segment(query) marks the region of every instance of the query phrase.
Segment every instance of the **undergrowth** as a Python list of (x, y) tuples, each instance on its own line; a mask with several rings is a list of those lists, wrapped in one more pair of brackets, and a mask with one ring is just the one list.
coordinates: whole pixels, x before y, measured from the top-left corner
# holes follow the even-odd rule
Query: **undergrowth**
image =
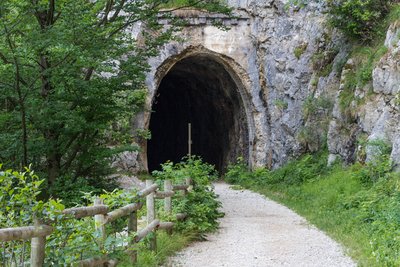
[(327, 153), (320, 153), (312, 155), (306, 155), (276, 170), (257, 169), (252, 172), (248, 171), (243, 161), (239, 160), (237, 164), (230, 166), (224, 178), (229, 182), (237, 184), (261, 193), (285, 205), (294, 210), (348, 248), (348, 253), (358, 262), (359, 266), (400, 266), (400, 174), (392, 171), (386, 152), (364, 165), (357, 164), (345, 168), (338, 163), (331, 167), (326, 167)]
[(157, 236), (157, 246), (158, 248), (156, 252), (149, 250), (146, 241), (141, 243), (140, 244), (137, 264), (132, 265), (127, 258), (122, 259), (118, 264), (118, 266), (125, 267), (137, 266), (146, 267), (151, 267), (158, 266), (162, 264), (171, 256), (177, 251), (181, 250), (196, 238), (196, 235), (191, 235), (180, 233), (175, 233), (172, 235), (168, 235), (164, 232), (160, 232)]
[(171, 179), (174, 184), (181, 184), (188, 177), (192, 178), (193, 188), (184, 198), (175, 198), (173, 201), (174, 212), (179, 213), (185, 213), (188, 215), (188, 219), (182, 224), (178, 224), (176, 229), (185, 232), (195, 232), (200, 239), (204, 238), (204, 234), (211, 231), (215, 231), (218, 227), (217, 219), (223, 216), (223, 214), (217, 210), (221, 205), (210, 183), (218, 178), (218, 174), (213, 165), (208, 164), (203, 162), (200, 158), (192, 156), (177, 164), (171, 162), (167, 162), (161, 165), (163, 171), (153, 171), (153, 174), (158, 180)]
[[(121, 266), (130, 266), (126, 250), (133, 249), (139, 249), (138, 266), (156, 266), (160, 264), (170, 255), (195, 239), (202, 239), (206, 233), (217, 229), (218, 225), (217, 219), (223, 215), (218, 210), (221, 204), (217, 200), (211, 184), (218, 176), (213, 166), (203, 162), (200, 158), (192, 157), (183, 160), (181, 163), (175, 164), (168, 162), (162, 165), (162, 170), (154, 173), (155, 178), (161, 184), (163, 179), (172, 179), (174, 184), (182, 184), (186, 177), (190, 177), (193, 181), (193, 187), (186, 195), (178, 194), (173, 199), (173, 214), (180, 213), (187, 213), (187, 219), (182, 222), (177, 222), (175, 216), (169, 214), (165, 214), (162, 201), (156, 201), (157, 215), (161, 221), (171, 221), (175, 223), (173, 236), (168, 236), (160, 230), (157, 234), (158, 246), (157, 252), (153, 252), (148, 249), (148, 238), (132, 247), (127, 247), (134, 235), (126, 235), (127, 218), (120, 218), (106, 225), (107, 236), (104, 240), (96, 229), (91, 217), (76, 219), (62, 213), (65, 208), (63, 201), (54, 199), (44, 200), (39, 199), (44, 182), (32, 171), (28, 169), (23, 173), (10, 170), (2, 170), (0, 165), (0, 228), (25, 226), (33, 224), (35, 218), (54, 228), (54, 232), (46, 238), (46, 251), (45, 266), (74, 266), (78, 261), (99, 256), (118, 260)], [(74, 199), (78, 199), (82, 203), (89, 205), (98, 197), (102, 198), (111, 211), (137, 201), (137, 191), (117, 189), (111, 192), (93, 193), (74, 194)], [(2, 245), (2, 253), (0, 253), (0, 266), (22, 266), (29, 258), (29, 246), (21, 242), (7, 242)], [(143, 218), (145, 209), (141, 209), (138, 213), (138, 218)]]

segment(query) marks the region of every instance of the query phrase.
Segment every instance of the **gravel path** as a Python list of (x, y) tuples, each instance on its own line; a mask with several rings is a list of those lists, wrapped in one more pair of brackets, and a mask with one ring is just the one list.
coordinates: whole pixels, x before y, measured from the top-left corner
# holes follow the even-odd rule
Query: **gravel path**
[(317, 266), (315, 267), (357, 266), (349, 257), (345, 256), (341, 247), (322, 232), (309, 225), (306, 220), (287, 208), (260, 195), (247, 190), (231, 190), (227, 184), (217, 182), (215, 189), (221, 200), (225, 217), (220, 220), (220, 229), (217, 234), (209, 235), (207, 241), (194, 243), (174, 257), (169, 260), (168, 266), (213, 267), (219, 266), (236, 267), (287, 266)]

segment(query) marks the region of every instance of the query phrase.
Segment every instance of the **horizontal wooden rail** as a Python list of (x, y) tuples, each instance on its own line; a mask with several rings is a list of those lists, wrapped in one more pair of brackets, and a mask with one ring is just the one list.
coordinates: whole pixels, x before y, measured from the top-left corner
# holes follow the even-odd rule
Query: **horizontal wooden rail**
[(152, 231), (158, 227), (160, 223), (161, 222), (157, 219), (154, 220), (144, 228), (138, 232), (135, 238), (135, 241), (138, 242), (144, 238), (146, 236)]
[(158, 189), (158, 185), (156, 184), (152, 184), (151, 186), (147, 187), (144, 189), (140, 191), (139, 190), (138, 196), (140, 197), (144, 197), (154, 192)]
[[(74, 218), (78, 219), (86, 217), (94, 217), (96, 230), (100, 232), (99, 239), (99, 243), (100, 249), (103, 249), (107, 235), (105, 227), (107, 223), (114, 221), (119, 218), (128, 217), (128, 234), (136, 233), (136, 237), (129, 242), (129, 246), (132, 246), (153, 232), (149, 239), (150, 248), (156, 252), (156, 230), (161, 229), (165, 230), (171, 235), (175, 222), (160, 222), (156, 215), (156, 207), (155, 198), (164, 199), (164, 209), (166, 213), (172, 215), (172, 196), (174, 196), (176, 191), (183, 190), (186, 196), (190, 188), (191, 181), (186, 178), (186, 184), (172, 185), (171, 180), (164, 180), (164, 191), (158, 191), (159, 186), (151, 180), (146, 180), (146, 187), (137, 193), (132, 195), (135, 202), (109, 212), (109, 206), (104, 205), (104, 200), (100, 198), (96, 198), (93, 206), (83, 207), (77, 207), (66, 209), (61, 212), (66, 215), (70, 215)], [(18, 240), (27, 240), (31, 239), (31, 266), (35, 267), (43, 266), (45, 261), (46, 237), (53, 232), (53, 228), (36, 220), (34, 226), (21, 227), (0, 229), (0, 242), (4, 242)], [(116, 266), (118, 261), (110, 260), (106, 255), (76, 262), (73, 266), (82, 266), (86, 267), (99, 266)], [(144, 205), (144, 199), (146, 199), (147, 217), (147, 226), (139, 231), (137, 230), (138, 220), (138, 212)], [(128, 253), (132, 263), (137, 262), (137, 248), (131, 248)], [(184, 220), (188, 215), (183, 213), (178, 213), (175, 218), (179, 221)]]
[(51, 234), (53, 232), (53, 228), (51, 226), (43, 225), (36, 226), (38, 227), (33, 226), (10, 228), (8, 228), (0, 229), (0, 241), (3, 242), (17, 240), (26, 240), (31, 239), (37, 237), (44, 237)]
[(160, 222), (158, 228), (159, 229), (171, 229), (175, 224), (176, 223), (170, 222)]
[(189, 188), (189, 185), (173, 185), (173, 191), (186, 190)]
[(167, 197), (171, 197), (174, 196), (175, 192), (173, 191), (157, 191), (155, 197), (158, 199), (163, 199)]
[(117, 219), (128, 215), (132, 212), (136, 211), (142, 208), (143, 204), (142, 202), (138, 202), (138, 203), (129, 204), (125, 206), (110, 212), (106, 214), (105, 223), (111, 222)]
[(187, 214), (185, 213), (178, 213), (177, 215), (176, 213), (176, 218), (179, 222), (180, 221), (184, 220), (187, 216)]
[(79, 207), (71, 208), (63, 210), (63, 214), (68, 214), (72, 215), (77, 219), (85, 217), (91, 217), (95, 215), (103, 215), (107, 214), (109, 209), (108, 206), (104, 205), (97, 205), (95, 206), (83, 207)]
[(105, 257), (96, 257), (94, 258), (83, 260), (77, 263), (78, 266), (81, 267), (89, 267), (106, 266), (110, 267), (117, 266), (118, 261), (114, 260), (109, 260)]

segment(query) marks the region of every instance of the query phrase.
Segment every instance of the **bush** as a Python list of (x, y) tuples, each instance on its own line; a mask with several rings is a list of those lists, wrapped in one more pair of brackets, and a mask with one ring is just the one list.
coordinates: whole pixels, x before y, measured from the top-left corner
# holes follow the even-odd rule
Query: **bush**
[(75, 179), (69, 176), (63, 176), (56, 180), (56, 181), (48, 191), (48, 192), (52, 197), (59, 198), (63, 200), (63, 204), (67, 207), (75, 206), (76, 205), (83, 204), (84, 199), (81, 197), (86, 193), (91, 192), (96, 193), (100, 193), (103, 191), (99, 188), (97, 188), (89, 184), (88, 180), (83, 178), (79, 177)]
[(361, 41), (371, 41), (377, 30), (377, 25), (382, 22), (382, 19), (388, 14), (390, 5), (392, 1), (390, 0), (328, 0), (330, 20), (333, 25), (341, 30), (349, 37), (353, 39), (361, 39)]
[(227, 172), (225, 173), (225, 177), (224, 177), (227, 182), (236, 184), (240, 184), (248, 180), (253, 174), (248, 168), (242, 157), (239, 157), (236, 162), (237, 163), (228, 165)]
[(44, 181), (39, 179), (34, 173), (28, 169), (24, 172), (15, 172), (11, 170), (0, 171), (0, 228), (13, 227), (18, 227), (24, 225), (29, 225), (33, 223), (33, 217), (39, 217), (43, 212), (43, 202), (35, 200), (41, 192), (40, 189)]
[(300, 184), (306, 181), (313, 179), (325, 173), (329, 169), (326, 167), (327, 157), (327, 153), (321, 152), (313, 155), (309, 154), (305, 155), (298, 159), (290, 161), (282, 167), (271, 171), (265, 168), (258, 168), (253, 171), (249, 170), (241, 158), (239, 158), (236, 164), (227, 166), (229, 167), (225, 175), (225, 180), (230, 183), (240, 184), (247, 187), (256, 186), (260, 186), (280, 184)]
[(204, 233), (216, 230), (218, 227), (218, 223), (217, 219), (223, 216), (223, 214), (217, 210), (222, 204), (217, 200), (217, 196), (213, 190), (211, 182), (216, 180), (218, 176), (214, 166), (203, 162), (200, 157), (190, 157), (185, 159), (180, 163), (176, 164), (169, 162), (162, 164), (162, 171), (154, 171), (153, 174), (157, 179), (170, 179), (177, 183), (182, 183), (184, 179), (190, 177), (193, 182), (193, 190), (191, 190), (185, 198), (175, 199), (174, 208), (176, 212), (185, 213), (188, 215), (188, 219), (178, 225), (178, 230), (186, 232), (197, 232), (201, 238)]
[(399, 187), (400, 177), (400, 173), (388, 173), (385, 177), (385, 179), (381, 179), (368, 189), (362, 190), (353, 195), (348, 197), (344, 202), (344, 208), (355, 215), (356, 222), (363, 226), (363, 232), (368, 235), (371, 254), (378, 266), (399, 266), (400, 262), (400, 239), (395, 237), (400, 235), (400, 204), (399, 200), (400, 196)]
[[(117, 258), (125, 251), (125, 247), (120, 245), (127, 242), (130, 237), (119, 235), (108, 235), (104, 245), (104, 249), (100, 249), (99, 242), (99, 233), (94, 230), (93, 218), (73, 219), (68, 219), (71, 217), (61, 214), (65, 207), (60, 200), (50, 199), (46, 201), (38, 199), (46, 182), (38, 177), (33, 171), (27, 168), (25, 172), (15, 172), (11, 170), (0, 171), (0, 228), (15, 227), (33, 225), (35, 218), (44, 223), (53, 227), (54, 231), (46, 240), (46, 253), (45, 266), (69, 266), (74, 262), (79, 260), (107, 254), (111, 257)], [(24, 242), (6, 242), (3, 246), (4, 251), (0, 255), (0, 262), (6, 265), (11, 262), (17, 266), (22, 266), (24, 260), (29, 259), (29, 246)], [(120, 207), (126, 204), (136, 196), (134, 193), (121, 190), (115, 190), (110, 193), (104, 193), (101, 197), (105, 199), (105, 203), (113, 209)], [(120, 231), (122, 228), (119, 220), (110, 226), (112, 232)], [(94, 196), (90, 193), (86, 193), (80, 202), (87, 201), (93, 203)]]
[[(32, 225), (35, 217), (54, 228), (54, 232), (47, 237), (45, 266), (69, 266), (78, 260), (107, 255), (109, 258), (120, 259), (126, 258), (126, 245), (133, 236), (119, 234), (126, 226), (126, 218), (122, 218), (106, 225), (106, 230), (109, 234), (104, 242), (100, 238), (100, 233), (95, 228), (92, 218), (75, 219), (62, 213), (65, 207), (59, 200), (50, 199), (46, 201), (38, 199), (44, 186), (45, 182), (28, 169), (22, 173), (10, 170), (0, 171), (0, 228), (25, 226)], [(201, 158), (191, 157), (178, 164), (169, 162), (163, 165), (163, 171), (155, 173), (157, 177), (166, 179), (173, 178), (175, 183), (182, 183), (186, 177), (192, 177), (194, 184), (193, 189), (185, 196), (174, 200), (175, 212), (182, 212), (188, 214), (188, 219), (178, 224), (178, 229), (185, 235), (175, 235), (176, 239), (182, 244), (178, 246), (165, 246), (161, 248), (171, 251), (189, 242), (186, 237), (201, 236), (206, 232), (217, 229), (218, 225), (217, 219), (223, 215), (217, 210), (220, 206), (211, 184), (218, 176), (213, 166), (202, 162)], [(0, 255), (0, 262), (7, 264), (13, 262), (18, 266), (24, 264), (18, 259), (29, 259), (29, 246), (20, 242), (8, 242), (3, 245), (3, 251)], [(103, 192), (100, 196), (111, 211), (136, 201), (137, 195), (135, 190), (130, 191), (117, 189), (110, 192)], [(85, 180), (79, 179), (76, 184), (69, 182), (61, 187), (68, 188), (76, 194), (66, 193), (73, 198), (68, 202), (69, 206), (75, 201), (85, 205), (90, 205), (96, 197), (93, 192), (76, 193), (81, 190), (88, 191), (92, 189)], [(167, 255), (162, 252), (162, 257), (149, 253), (148, 255), (153, 261), (158, 262)], [(143, 243), (137, 245), (142, 247)]]
[(377, 182), (388, 175), (392, 170), (392, 162), (390, 158), (392, 148), (386, 141), (379, 139), (366, 142), (360, 142), (361, 147), (366, 150), (369, 150), (370, 157), (369, 160), (364, 167), (359, 172), (355, 173), (356, 177), (365, 185), (370, 185)]

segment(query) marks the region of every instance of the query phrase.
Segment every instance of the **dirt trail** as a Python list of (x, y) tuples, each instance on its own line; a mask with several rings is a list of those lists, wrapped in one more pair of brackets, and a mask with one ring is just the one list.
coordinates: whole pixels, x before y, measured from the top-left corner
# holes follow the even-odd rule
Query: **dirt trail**
[(287, 208), (260, 195), (247, 190), (231, 190), (227, 184), (217, 183), (215, 187), (216, 192), (220, 197), (225, 215), (220, 221), (220, 230), (215, 234), (209, 235), (207, 241), (195, 243), (169, 260), (168, 266), (213, 267), (219, 266), (236, 267), (293, 266), (321, 267), (352, 266), (357, 266), (349, 257), (345, 256), (341, 247), (322, 232), (309, 225), (306, 220)]

